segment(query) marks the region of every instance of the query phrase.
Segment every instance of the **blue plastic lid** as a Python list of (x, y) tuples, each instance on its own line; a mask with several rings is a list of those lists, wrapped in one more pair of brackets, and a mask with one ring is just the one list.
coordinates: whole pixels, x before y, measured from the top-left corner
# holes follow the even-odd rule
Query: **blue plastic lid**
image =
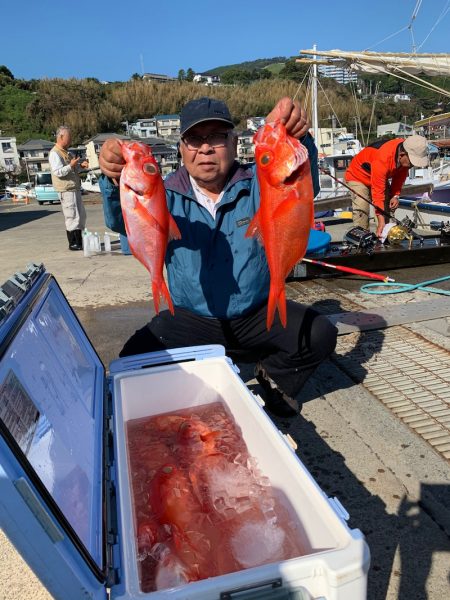
[[(0, 327), (0, 343), (3, 352), (0, 363), (0, 425), (9, 442), (8, 449), (25, 468), (31, 479), (54, 503), (75, 534), (75, 541), (79, 541), (98, 567), (102, 569), (103, 559), (102, 484), (104, 368), (58, 285), (54, 279), (47, 277), (44, 282), (40, 279), (38, 292), (30, 290)], [(0, 449), (0, 463), (9, 459), (3, 446)]]

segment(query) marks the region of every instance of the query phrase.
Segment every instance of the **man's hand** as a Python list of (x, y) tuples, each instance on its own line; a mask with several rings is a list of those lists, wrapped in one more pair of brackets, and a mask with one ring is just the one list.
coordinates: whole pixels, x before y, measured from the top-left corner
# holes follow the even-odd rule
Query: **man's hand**
[(80, 167), (84, 169), (87, 169), (89, 166), (89, 164), (87, 160), (84, 160), (84, 161), (80, 163)]
[(81, 158), (77, 157), (70, 160), (70, 166), (73, 170), (76, 166), (78, 166), (80, 159)]
[(266, 118), (266, 122), (272, 122), (279, 119), (284, 123), (288, 134), (298, 139), (304, 136), (309, 130), (311, 126), (306, 111), (303, 109), (298, 101), (293, 101), (290, 97), (281, 98)]
[(399, 204), (399, 198), (398, 196), (394, 196), (390, 199), (389, 204), (389, 208), (392, 210), (394, 210), (398, 208)]
[(112, 178), (117, 183), (120, 179), (121, 172), (125, 164), (125, 161), (123, 157), (120, 142), (114, 138), (109, 138), (104, 143), (100, 151), (99, 160), (100, 169), (106, 176)]
[(376, 236), (381, 239), (382, 233), (386, 223), (385, 218), (384, 216), (380, 214), (381, 215), (377, 215), (377, 222)]

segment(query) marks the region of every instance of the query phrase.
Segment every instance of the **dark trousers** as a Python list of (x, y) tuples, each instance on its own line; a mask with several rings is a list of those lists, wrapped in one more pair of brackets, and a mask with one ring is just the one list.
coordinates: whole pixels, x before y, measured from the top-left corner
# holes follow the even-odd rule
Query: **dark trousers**
[(236, 361), (260, 363), (266, 373), (285, 394), (292, 398), (296, 396), (316, 367), (332, 353), (336, 345), (337, 330), (326, 317), (306, 306), (287, 300), (287, 327), (283, 328), (277, 314), (270, 332), (266, 327), (267, 303), (251, 313), (239, 318), (228, 320), (203, 317), (181, 308), (176, 308), (174, 317), (168, 310), (163, 311), (144, 327), (136, 332), (126, 343), (120, 354), (121, 357), (164, 349), (198, 345), (219, 344), (225, 347), (227, 355)]

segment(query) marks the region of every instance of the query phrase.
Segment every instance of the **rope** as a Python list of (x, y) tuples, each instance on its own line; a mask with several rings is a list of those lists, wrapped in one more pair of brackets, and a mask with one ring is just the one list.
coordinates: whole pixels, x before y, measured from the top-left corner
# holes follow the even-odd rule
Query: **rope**
[(307, 76), (308, 76), (311, 69), (311, 65), (306, 72), (299, 86), (293, 97), (293, 101), (294, 101), (300, 90)]
[(428, 39), (431, 34), (440, 22), (446, 15), (447, 13), (450, 9), (449, 4), (449, 0), (447, 0), (447, 2), (443, 10), (434, 24), (431, 29), (427, 36), (424, 39), (417, 49), (420, 50), (420, 49), (425, 43)]
[[(411, 292), (415, 290), (418, 290), (446, 295), (450, 296), (450, 291), (432, 287), (427, 287), (433, 284), (446, 280), (450, 280), (450, 276), (446, 276), (432, 280), (431, 280), (416, 284), (396, 283), (384, 282), (386, 283), (371, 283), (363, 285), (360, 289), (361, 292), (368, 294), (391, 294), (407, 292)], [(387, 287), (391, 289), (382, 289)], [(381, 289), (373, 289), (375, 288), (383, 288)]]
[(319, 79), (318, 82), (322, 92), (324, 95), (330, 107), (332, 112), (335, 116), (337, 120), (338, 124), (340, 128), (343, 128), (342, 124), (327, 95)]

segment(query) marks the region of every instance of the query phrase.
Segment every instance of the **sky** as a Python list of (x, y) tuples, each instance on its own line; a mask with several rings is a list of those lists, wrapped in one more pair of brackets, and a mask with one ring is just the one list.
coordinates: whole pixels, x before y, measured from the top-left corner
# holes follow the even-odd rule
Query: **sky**
[(180, 69), (204, 72), (216, 67), (255, 59), (297, 55), (300, 50), (312, 48), (315, 43), (320, 51), (334, 49), (410, 52), (415, 44), (418, 52), (449, 52), (450, 0), (227, 0), (220, 2), (208, 0), (88, 0), (16, 0), (2, 3), (0, 10), (2, 25), (2, 38), (0, 62), (8, 67), (16, 78), (77, 78), (94, 77), (102, 81), (126, 81), (135, 73), (152, 72), (176, 77)]

